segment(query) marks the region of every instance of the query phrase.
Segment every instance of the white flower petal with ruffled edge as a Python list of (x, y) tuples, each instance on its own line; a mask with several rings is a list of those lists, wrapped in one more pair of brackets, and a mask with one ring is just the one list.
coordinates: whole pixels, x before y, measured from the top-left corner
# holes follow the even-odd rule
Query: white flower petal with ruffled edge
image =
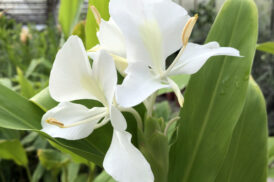
[(154, 182), (154, 177), (151, 169), (149, 164), (142, 154), (131, 142), (131, 134), (125, 131), (113, 130), (113, 136), (110, 148), (108, 149), (107, 153), (103, 162), (103, 166), (106, 172), (112, 176), (116, 180), (120, 182)]
[(162, 84), (160, 79), (155, 76), (152, 72), (153, 71), (143, 64), (139, 63), (135, 64), (132, 64), (128, 69), (129, 71), (122, 84), (117, 86), (116, 96), (117, 102), (120, 105), (124, 107), (131, 107), (139, 104), (142, 102), (152, 94), (159, 89), (169, 87), (169, 85)]
[(97, 32), (97, 36), (99, 40), (100, 44), (100, 48), (105, 50), (112, 54), (125, 58), (126, 58), (126, 53), (125, 40), (123, 35), (119, 28), (115, 23), (111, 17), (109, 21), (101, 20), (100, 27), (99, 31)]
[(111, 107), (110, 118), (111, 122), (114, 129), (117, 130), (122, 131), (126, 130), (127, 126), (127, 124), (125, 119), (121, 112), (115, 107), (113, 106)]
[(152, 1), (142, 0), (135, 1), (121, 0), (111, 0), (109, 7), (111, 16), (124, 34), (126, 40), (127, 50), (127, 58), (130, 64), (132, 62), (144, 61), (148, 65), (152, 66), (157, 71), (165, 69), (165, 58), (181, 47), (181, 33), (183, 28), (189, 17), (184, 9), (174, 2), (165, 0)]
[[(84, 138), (90, 135), (98, 121), (104, 117), (104, 115), (107, 115), (107, 108), (101, 107), (96, 107), (89, 109), (82, 105), (68, 102), (64, 102), (48, 111), (43, 115), (41, 124), (42, 124), (42, 131), (55, 138), (61, 138), (71, 140), (76, 140)], [(89, 121), (72, 127), (66, 128), (62, 128), (53, 124), (49, 124), (46, 120), (55, 120), (61, 123), (65, 126), (72, 125), (80, 121)]]
[(98, 100), (97, 95), (99, 93), (94, 93), (94, 88), (92, 80), (91, 69), (88, 57), (86, 51), (82, 42), (80, 38), (76, 36), (70, 36), (63, 46), (58, 52), (55, 59), (50, 75), (49, 84), (49, 90), (51, 95), (56, 101), (63, 102), (76, 100), (83, 99), (93, 99)]
[(114, 61), (112, 57), (104, 50), (99, 50), (99, 51), (95, 53), (92, 57), (93, 57), (93, 64), (92, 73), (93, 77), (96, 81), (100, 88), (104, 93), (105, 100), (101, 99), (101, 102), (108, 105), (109, 106), (112, 104), (117, 83), (117, 74)]
[(177, 63), (173, 68), (169, 74), (169, 75), (184, 74), (193, 74), (197, 72), (206, 62), (210, 57), (215, 56), (222, 56), (220, 55), (227, 56), (233, 56), (240, 57), (240, 54), (238, 50), (230, 47), (220, 47), (220, 45), (216, 42), (211, 42), (204, 45), (200, 45), (192, 43), (188, 43), (182, 55)]

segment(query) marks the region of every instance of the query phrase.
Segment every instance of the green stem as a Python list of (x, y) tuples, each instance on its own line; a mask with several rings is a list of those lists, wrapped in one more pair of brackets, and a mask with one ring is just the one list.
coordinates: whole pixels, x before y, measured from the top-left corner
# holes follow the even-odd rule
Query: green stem
[(89, 165), (89, 172), (87, 182), (92, 182), (94, 178), (94, 168), (95, 168), (92, 163), (89, 163), (88, 167)]
[(132, 114), (134, 116), (137, 123), (137, 127), (142, 131), (143, 131), (143, 124), (141, 116), (139, 114), (135, 109), (131, 108), (126, 108), (120, 107), (120, 109), (119, 107), (120, 111), (124, 112), (128, 112)]
[(154, 92), (154, 94), (150, 96), (149, 101), (148, 107), (147, 110), (147, 117), (151, 117), (153, 112), (153, 108), (157, 97), (157, 92), (158, 91)]
[(30, 170), (27, 164), (25, 167), (27, 175), (29, 182), (32, 182), (32, 178)]
[(176, 117), (175, 117), (168, 121), (164, 131), (164, 135), (167, 136), (168, 130), (173, 123), (180, 119), (180, 117), (178, 116)]
[(68, 168), (66, 164), (64, 167), (64, 177), (65, 177), (64, 181), (67, 182), (68, 182)]

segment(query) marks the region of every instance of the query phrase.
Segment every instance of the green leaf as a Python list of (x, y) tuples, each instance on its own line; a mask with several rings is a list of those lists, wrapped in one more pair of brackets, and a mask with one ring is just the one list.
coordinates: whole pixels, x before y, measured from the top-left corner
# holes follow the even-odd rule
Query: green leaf
[(175, 144), (171, 147), (170, 156), (169, 181), (184, 182), (210, 182), (214, 181), (225, 159), (225, 154), (228, 149), (233, 132), (245, 103), (245, 99), (247, 92), (250, 71), (256, 47), (258, 28), (258, 17), (256, 5), (252, 0), (227, 0), (220, 11), (208, 36), (207, 41), (217, 41), (222, 46), (234, 47), (240, 51), (242, 58), (221, 56), (210, 59), (198, 73), (192, 76), (188, 84), (185, 95), (185, 102), (180, 114), (181, 118), (178, 122), (179, 126), (177, 140)]
[(218, 182), (261, 182), (266, 181), (267, 167), (267, 138), (268, 134), (267, 129), (267, 116), (265, 102), (262, 92), (253, 79), (250, 79), (248, 94), (246, 100), (245, 105), (239, 120), (235, 128), (227, 155), (224, 163), (218, 176), (215, 181)]
[(94, 182), (116, 182), (113, 178), (104, 171), (102, 171), (94, 180)]
[(32, 176), (32, 182), (39, 182), (45, 172), (45, 169), (40, 162), (39, 162)]
[(22, 71), (18, 66), (17, 68), (18, 80), (20, 87), (21, 95), (27, 98), (28, 98), (32, 97), (35, 93), (35, 91), (31, 83), (28, 79), (26, 79)]
[(8, 159), (12, 160), (17, 164), (22, 166), (26, 166), (28, 165), (28, 161), (26, 153), (19, 140), (0, 140), (0, 158), (3, 159)]
[(149, 163), (153, 172), (155, 180), (155, 181), (160, 182), (165, 182), (167, 181), (168, 173), (169, 153), (168, 138), (163, 133), (163, 128), (164, 124), (162, 120), (151, 118), (149, 118), (145, 121), (144, 132), (142, 132), (138, 133), (139, 141), (139, 147), (142, 152)]
[[(86, 48), (87, 50), (92, 48), (93, 47), (97, 44), (98, 44), (98, 40), (96, 34), (98, 28), (99, 28), (97, 24), (93, 14), (90, 8), (88, 8), (88, 10), (86, 20), (85, 34), (86, 40)], [(98, 10), (101, 16), (104, 20), (108, 20), (109, 18), (109, 12), (108, 8), (109, 0), (89, 0), (89, 7), (92, 5), (94, 5)]]
[(49, 89), (48, 87), (44, 89), (40, 92), (31, 98), (30, 101), (37, 105), (38, 106), (43, 110), (46, 111), (54, 107), (59, 103), (57, 102), (50, 97)]
[(268, 164), (271, 164), (274, 160), (274, 137), (269, 137), (268, 140)]
[(159, 103), (157, 103), (155, 104), (155, 108), (153, 113), (154, 117), (158, 118), (162, 118), (164, 121), (168, 121), (170, 119), (171, 113), (171, 109), (169, 104), (168, 101), (163, 101)]
[(258, 44), (257, 46), (257, 50), (272, 54), (274, 54), (274, 42), (266, 42), (264, 43)]
[(59, 170), (70, 162), (70, 157), (67, 155), (60, 152), (56, 150), (48, 149), (41, 149), (37, 151), (37, 153), (38, 157), (42, 165), (48, 170)]
[(67, 38), (71, 35), (72, 31), (78, 20), (81, 12), (81, 5), (83, 4), (84, 0), (75, 0), (71, 1), (65, 0), (61, 0), (60, 4), (59, 15), (58, 19), (61, 26), (63, 32), (65, 36), (65, 38)]

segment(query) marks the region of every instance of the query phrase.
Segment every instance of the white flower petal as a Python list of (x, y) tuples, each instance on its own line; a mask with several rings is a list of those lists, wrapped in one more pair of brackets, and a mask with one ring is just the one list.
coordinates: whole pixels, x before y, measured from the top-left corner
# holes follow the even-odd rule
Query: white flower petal
[(92, 132), (95, 126), (101, 118), (96, 119), (92, 120), (89, 122), (72, 127), (68, 128), (61, 128), (55, 125), (50, 124), (46, 122), (47, 119), (52, 118), (62, 123), (66, 126), (66, 125), (70, 125), (75, 123), (81, 121), (91, 118), (94, 118), (94, 116), (101, 115), (108, 110), (107, 109), (102, 107), (95, 107), (91, 109), (89, 109), (82, 105), (68, 102), (63, 102), (65, 103), (61, 103), (57, 106), (45, 113), (43, 117), (42, 118), (42, 131), (53, 137), (66, 139), (71, 140), (76, 140), (84, 138), (90, 135)]
[(184, 9), (177, 4), (171, 1), (163, 0), (154, 1), (150, 0), (149, 1), (145, 0), (132, 1), (124, 0), (111, 0), (109, 8), (111, 16), (124, 34), (126, 40), (127, 50), (127, 58), (129, 62), (145, 61), (147, 65), (152, 66), (156, 70), (165, 69), (165, 58), (181, 47), (181, 33), (185, 24), (189, 17)]
[(239, 51), (236, 49), (229, 47), (220, 47), (218, 43), (216, 42), (211, 42), (204, 45), (200, 45), (192, 43), (188, 43), (188, 44), (181, 57), (177, 63), (173, 68), (170, 73), (170, 75), (183, 74), (193, 74), (197, 72), (205, 63), (210, 57), (215, 56), (225, 55), (228, 56), (235, 56), (240, 57)]
[(100, 28), (98, 34), (97, 32), (97, 36), (99, 40), (101, 48), (107, 51), (112, 54), (125, 58), (126, 58), (126, 53), (125, 40), (123, 35), (119, 28), (115, 23), (111, 17), (109, 21), (107, 21), (101, 20)]
[[(112, 57), (105, 51), (101, 50), (97, 52), (96, 53), (93, 58), (93, 67), (92, 72), (93, 70), (93, 76), (96, 80), (98, 84), (101, 84), (99, 86), (104, 93), (104, 96), (106, 100), (108, 105), (111, 105), (113, 101), (114, 95), (116, 89), (117, 81), (117, 74), (114, 61)], [(104, 103), (103, 99), (100, 101)]]
[(90, 82), (91, 78), (91, 69), (89, 61), (83, 44), (80, 38), (76, 36), (70, 36), (69, 38), (63, 46), (58, 52), (53, 65), (50, 76), (49, 83), (49, 88), (51, 96), (56, 100), (60, 102), (70, 101), (82, 99), (96, 99), (96, 97), (92, 91), (93, 90), (92, 85)]
[(103, 166), (107, 173), (111, 175), (114, 179), (120, 182), (154, 182), (154, 177), (151, 169), (149, 164), (141, 153), (131, 142), (131, 134), (125, 131), (114, 130), (113, 135), (112, 142), (110, 147), (104, 159)]
[(117, 130), (122, 131), (126, 130), (127, 126), (126, 120), (125, 119), (121, 112), (113, 106), (111, 107), (110, 118), (111, 122), (114, 129)]
[(124, 107), (131, 107), (139, 104), (143, 101), (153, 93), (159, 89), (168, 87), (170, 86), (162, 84), (160, 79), (155, 76), (147, 66), (137, 63), (139, 64), (132, 64), (128, 69), (129, 71), (122, 84), (122, 85), (117, 86), (117, 90), (116, 94), (117, 102), (120, 105)]

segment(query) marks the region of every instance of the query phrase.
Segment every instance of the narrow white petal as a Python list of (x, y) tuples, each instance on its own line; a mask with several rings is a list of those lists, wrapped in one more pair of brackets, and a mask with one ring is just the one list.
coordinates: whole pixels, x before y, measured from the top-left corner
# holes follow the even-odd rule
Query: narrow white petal
[(175, 94), (177, 97), (179, 103), (181, 107), (183, 106), (184, 98), (179, 87), (172, 79), (168, 78), (167, 77), (168, 83), (169, 81), (170, 86), (173, 90)]
[(50, 75), (49, 84), (49, 88), (51, 96), (57, 101), (62, 102), (83, 99), (97, 99), (93, 92), (92, 84), (90, 83), (91, 77), (91, 69), (89, 61), (83, 44), (80, 38), (76, 36), (70, 36), (69, 38), (63, 46), (58, 52), (55, 59)]
[(125, 131), (114, 130), (113, 135), (112, 142), (110, 147), (104, 159), (103, 166), (107, 173), (111, 175), (114, 179), (120, 182), (154, 182), (154, 177), (151, 169), (149, 164), (141, 153), (131, 142), (131, 134)]
[(163, 69), (165, 68), (165, 58), (180, 48), (181, 44), (181, 33), (184, 26), (189, 17), (184, 9), (177, 4), (171, 1), (161, 0), (154, 1), (150, 0), (149, 1), (145, 0), (132, 1), (124, 0), (110, 0), (110, 12), (111, 16), (117, 24), (125, 36), (127, 48), (127, 58), (129, 62), (136, 62), (141, 60), (145, 62), (156, 70)]
[(121, 112), (116, 108), (113, 106), (111, 107), (110, 118), (111, 122), (114, 129), (117, 130), (122, 131), (126, 130), (127, 126), (126, 120), (125, 119)]
[[(104, 50), (97, 51), (93, 58), (93, 67), (92, 72), (93, 70), (93, 76), (101, 89), (104, 93), (104, 96), (106, 100), (108, 105), (111, 105), (113, 101), (114, 95), (116, 89), (117, 81), (117, 74), (114, 61), (112, 57)], [(105, 103), (104, 102), (103, 99), (101, 102)]]
[(112, 54), (125, 58), (126, 58), (126, 53), (125, 40), (123, 35), (119, 28), (115, 23), (111, 17), (109, 21), (106, 21), (102, 20), (100, 26), (99, 33), (98, 31), (97, 36), (99, 40), (101, 48), (107, 51)]
[(131, 107), (139, 104), (156, 91), (162, 88), (164, 88), (168, 87), (168, 85), (162, 84), (160, 79), (155, 76), (148, 67), (142, 64), (132, 64), (128, 69), (128, 74), (125, 78), (122, 84), (122, 85), (117, 86), (117, 90), (116, 94), (117, 102), (120, 105), (124, 107)]
[(101, 118), (95, 119), (80, 125), (68, 128), (61, 128), (55, 125), (50, 124), (46, 122), (46, 120), (52, 118), (62, 123), (66, 126), (66, 125), (70, 125), (75, 123), (81, 121), (91, 118), (94, 118), (95, 116), (102, 115), (102, 113), (106, 112), (106, 108), (100, 107), (95, 107), (91, 109), (89, 109), (82, 105), (68, 102), (64, 102), (55, 107), (44, 114), (41, 124), (42, 124), (42, 131), (53, 137), (57, 138), (61, 138), (71, 140), (76, 140), (84, 138), (90, 135), (92, 132), (95, 126)]
[(235, 56), (240, 57), (239, 51), (236, 49), (229, 47), (220, 47), (218, 43), (216, 42), (211, 42), (209, 43), (204, 45), (200, 45), (192, 43), (188, 43), (188, 44), (186, 48), (178, 62), (174, 67), (170, 73), (171, 75), (180, 74), (193, 74), (197, 72), (206, 62), (210, 57), (215, 56), (222, 56), (220, 55), (229, 56)]

